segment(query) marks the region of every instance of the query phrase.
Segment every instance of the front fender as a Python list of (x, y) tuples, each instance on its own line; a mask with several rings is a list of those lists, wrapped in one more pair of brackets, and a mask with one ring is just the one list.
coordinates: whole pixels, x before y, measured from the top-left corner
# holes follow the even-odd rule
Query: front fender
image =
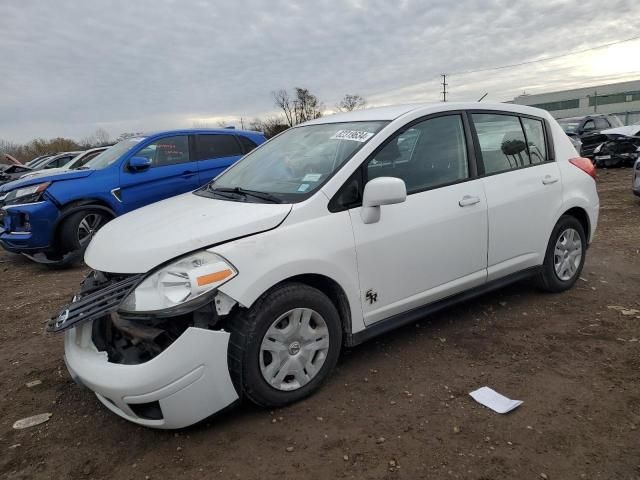
[(83, 200), (85, 201), (77, 202), (70, 206), (64, 207), (57, 219), (54, 225), (54, 231), (56, 231), (58, 227), (61, 223), (63, 221), (71, 215), (77, 212), (89, 209), (104, 212), (113, 218), (117, 216), (115, 212), (110, 208), (103, 205), (97, 204), (90, 200)]
[(344, 292), (348, 300), (351, 317), (352, 333), (365, 329), (360, 293), (355, 246), (348, 211), (323, 216), (311, 222), (303, 222), (280, 226), (273, 230), (241, 239), (214, 247), (210, 250), (221, 255), (232, 263), (240, 274), (218, 289), (236, 301), (242, 306), (248, 308), (263, 294), (275, 285), (295, 276), (313, 274), (325, 276), (338, 284)]

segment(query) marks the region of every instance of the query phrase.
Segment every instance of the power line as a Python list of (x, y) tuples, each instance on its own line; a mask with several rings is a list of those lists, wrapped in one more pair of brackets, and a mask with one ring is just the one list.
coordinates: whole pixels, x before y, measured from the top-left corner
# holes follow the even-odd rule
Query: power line
[(518, 63), (486, 68), (481, 69), (464, 71), (449, 73), (446, 75), (459, 75), (484, 72), (509, 68), (536, 63), (561, 58), (607, 47), (640, 39), (640, 36), (633, 37), (617, 41), (588, 48), (548, 57)]

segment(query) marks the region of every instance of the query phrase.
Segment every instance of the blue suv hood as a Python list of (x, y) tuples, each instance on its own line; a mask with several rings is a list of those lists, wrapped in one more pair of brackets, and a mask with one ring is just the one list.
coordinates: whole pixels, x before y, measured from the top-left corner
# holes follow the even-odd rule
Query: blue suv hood
[(0, 186), (0, 193), (8, 192), (15, 189), (47, 182), (56, 182), (88, 177), (96, 171), (88, 169), (86, 170), (71, 170), (67, 172), (60, 172), (55, 174), (13, 181)]

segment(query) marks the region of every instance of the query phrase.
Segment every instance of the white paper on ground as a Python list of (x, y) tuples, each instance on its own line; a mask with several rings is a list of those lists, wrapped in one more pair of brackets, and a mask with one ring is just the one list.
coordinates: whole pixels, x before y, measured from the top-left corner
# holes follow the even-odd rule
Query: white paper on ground
[(474, 391), (469, 394), (475, 400), (479, 403), (501, 414), (507, 413), (521, 405), (524, 402), (520, 400), (512, 400), (496, 392), (492, 389), (486, 386)]

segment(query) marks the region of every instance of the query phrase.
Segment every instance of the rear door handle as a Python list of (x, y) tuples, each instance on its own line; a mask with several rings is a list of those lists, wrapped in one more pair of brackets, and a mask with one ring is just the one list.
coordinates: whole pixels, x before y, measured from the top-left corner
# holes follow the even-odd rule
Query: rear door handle
[(197, 174), (196, 172), (189, 171), (185, 171), (182, 173), (182, 177), (185, 178), (189, 178)]
[(547, 185), (555, 183), (558, 181), (558, 178), (550, 175), (546, 175), (542, 180), (543, 185)]
[(475, 196), (473, 196), (465, 195), (459, 202), (459, 207), (464, 207), (474, 205), (480, 202), (480, 198)]

